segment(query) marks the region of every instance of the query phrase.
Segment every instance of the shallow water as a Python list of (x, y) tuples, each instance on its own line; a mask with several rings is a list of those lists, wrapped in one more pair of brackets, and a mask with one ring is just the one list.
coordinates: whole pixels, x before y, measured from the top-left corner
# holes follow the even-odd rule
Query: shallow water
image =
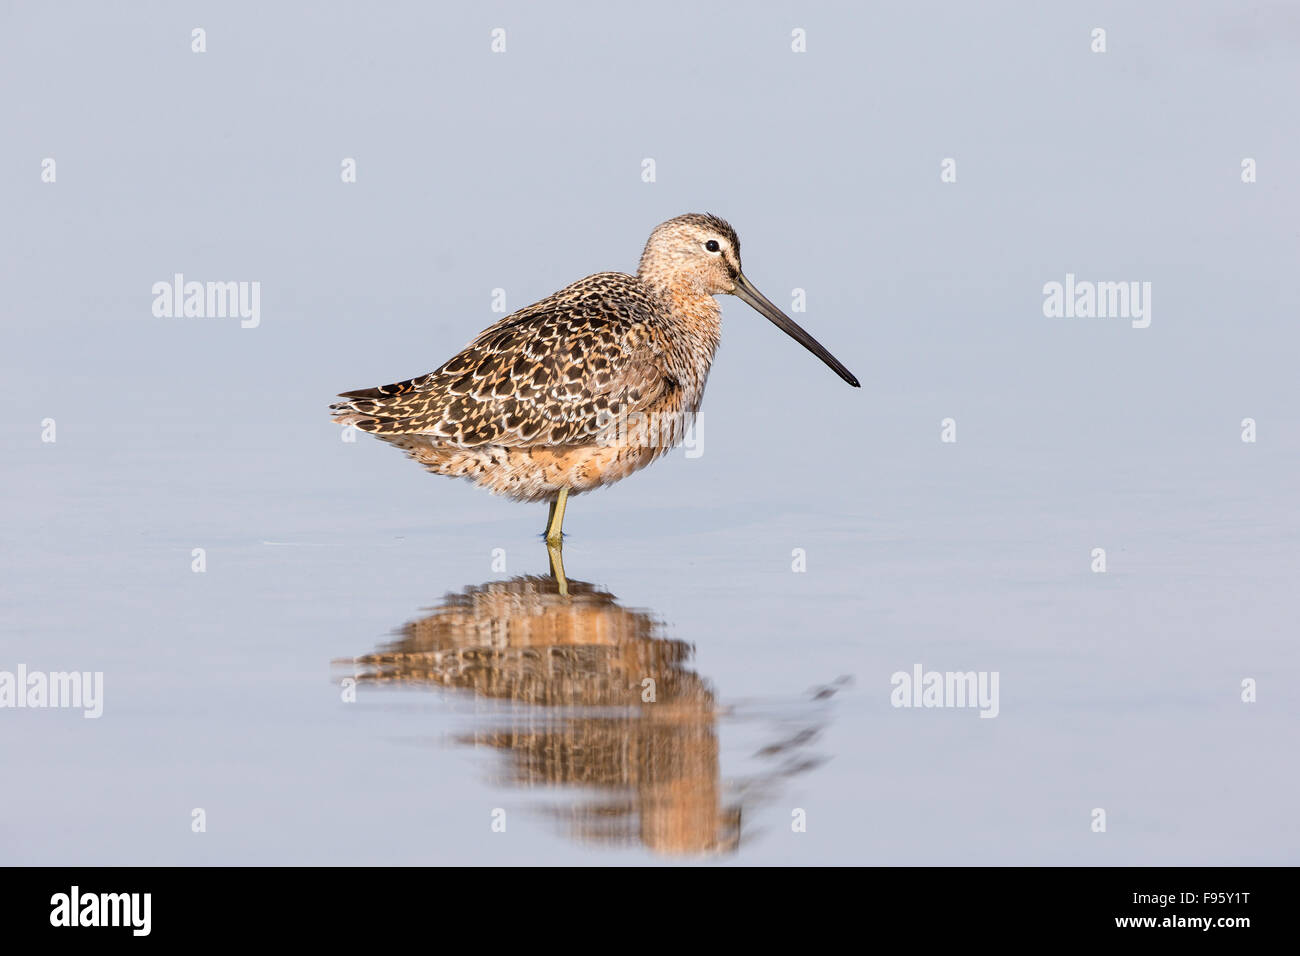
[[(1253, 473), (1202, 474), (1174, 496), (1157, 479), (1118, 475), (1091, 490), (1063, 475), (1008, 474), (976, 463), (941, 477), (933, 456), (877, 464), (861, 488), (879, 513), (732, 497), (695, 462), (673, 457), (610, 491), (573, 500), (565, 556), (573, 597), (551, 594), (538, 529), (545, 508), (515, 505), (422, 473), (377, 442), (343, 443), (325, 428), (294, 450), (272, 428), (61, 437), (55, 446), (27, 443), (4, 477), (51, 505), (8, 517), (5, 657), (35, 669), (104, 671), (104, 716), (88, 721), (75, 711), (8, 710), (4, 750), (23, 783), (7, 788), (3, 832), (9, 862), (628, 862), (687, 858), (758, 862), (1281, 862), (1294, 856), (1290, 749), (1295, 723), (1290, 627), (1277, 613), (1294, 602), (1283, 493)], [(999, 713), (892, 708), (890, 675), (919, 663), (928, 669), (999, 672)], [(1091, 543), (1116, 540), (1106, 575), (1089, 571)], [(1240, 675), (1259, 680), (1260, 703), (1238, 701)], [(1100, 805), (1111, 817), (1107, 834), (1090, 833), (1090, 811)], [(1055, 487), (1052, 508), (1025, 493), (1040, 483)], [(190, 832), (192, 809), (206, 810), (207, 832)], [(859, 501), (832, 480), (822, 497)], [(192, 572), (192, 548), (206, 548), (206, 571)], [(798, 547), (807, 551), (807, 571), (790, 570)], [(791, 831), (796, 810), (806, 811), (806, 832)], [(1251, 479), (1253, 498), (1226, 490)], [(657, 700), (641, 699), (649, 676)]]

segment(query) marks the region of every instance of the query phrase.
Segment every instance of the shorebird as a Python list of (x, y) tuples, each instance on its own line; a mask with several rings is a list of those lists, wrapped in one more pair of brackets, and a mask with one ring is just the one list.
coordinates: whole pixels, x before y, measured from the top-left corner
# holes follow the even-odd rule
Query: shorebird
[(618, 481), (652, 462), (683, 439), (701, 403), (706, 380), (720, 340), (721, 310), (714, 296), (731, 293), (754, 308), (857, 388), (860, 382), (833, 355), (757, 290), (741, 271), (739, 238), (728, 222), (708, 214), (685, 214), (658, 225), (649, 236), (636, 275), (608, 272), (594, 274), (508, 316), (481, 332), (467, 347), (430, 374), (393, 384), (342, 393), (332, 407), (335, 422), (356, 427), (400, 448), (435, 474), (464, 478), (514, 500), (551, 502), (545, 537), (556, 565), (567, 497)]

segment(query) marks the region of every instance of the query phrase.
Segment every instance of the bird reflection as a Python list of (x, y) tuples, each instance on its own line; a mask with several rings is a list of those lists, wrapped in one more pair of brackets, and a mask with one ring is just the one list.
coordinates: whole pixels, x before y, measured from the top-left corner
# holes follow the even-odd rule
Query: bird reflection
[(565, 595), (554, 577), (526, 576), (478, 585), (450, 595), (426, 615), (403, 626), (394, 641), (350, 662), (360, 684), (394, 683), (441, 686), (519, 705), (505, 708), (500, 718), (459, 739), (463, 743), (495, 749), (507, 757), (502, 781), (515, 786), (583, 789), (592, 795), (551, 810), (579, 840), (643, 846), (673, 855), (730, 852), (740, 844), (741, 796), (726, 794), (720, 775), (717, 699), (709, 682), (687, 666), (694, 650), (686, 643), (661, 637), (659, 623), (647, 612), (621, 606), (613, 595), (586, 582), (568, 580)]

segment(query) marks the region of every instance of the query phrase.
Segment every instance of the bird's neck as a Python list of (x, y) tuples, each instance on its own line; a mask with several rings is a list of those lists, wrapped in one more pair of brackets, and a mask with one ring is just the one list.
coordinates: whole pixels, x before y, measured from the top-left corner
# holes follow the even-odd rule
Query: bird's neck
[(721, 327), (721, 309), (715, 297), (700, 284), (680, 277), (675, 281), (654, 281), (663, 277), (641, 274), (640, 278), (661, 303), (661, 312), (668, 340), (667, 356), (673, 367), (672, 371), (687, 391), (691, 405), (698, 405), (710, 367), (720, 341)]

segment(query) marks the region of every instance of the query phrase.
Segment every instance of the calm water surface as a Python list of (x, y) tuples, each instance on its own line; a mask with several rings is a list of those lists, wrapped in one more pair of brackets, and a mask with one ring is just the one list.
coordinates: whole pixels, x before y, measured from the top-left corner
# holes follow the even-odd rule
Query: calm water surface
[[(5, 554), (5, 659), (36, 669), (104, 671), (105, 712), (6, 711), (3, 750), (22, 785), (7, 787), (1, 833), (7, 862), (101, 863), (764, 862), (795, 863), (1285, 861), (1296, 846), (1288, 816), (1290, 704), (1240, 704), (1238, 671), (1272, 689), (1289, 674), (1261, 661), (1286, 659), (1271, 603), (1293, 601), (1282, 563), (1293, 541), (1269, 522), (1273, 501), (1232, 496), (1206, 473), (1186, 500), (1121, 474), (1091, 492), (1064, 474), (1017, 475), (970, 454), (955, 471), (928, 448), (804, 495), (759, 500), (716, 472), (762, 451), (749, 445), (690, 462), (676, 455), (611, 491), (574, 500), (565, 555), (572, 597), (556, 595), (538, 535), (545, 508), (516, 505), (423, 473), (377, 442), (342, 443), (328, 427), (171, 428), (61, 433), (57, 445), (23, 444), (3, 476), (38, 506), (9, 509)], [(893, 709), (890, 675), (919, 663), (928, 669), (1000, 672), (1000, 714), (990, 721), (971, 710)], [(1101, 534), (1122, 541), (1105, 576), (1089, 572), (1088, 546)], [(1110, 832), (1091, 834), (1089, 811), (1108, 807)], [(207, 832), (190, 832), (194, 807), (206, 811)], [(202, 547), (207, 571), (192, 572), (192, 549)], [(791, 570), (803, 548), (807, 571)]]

